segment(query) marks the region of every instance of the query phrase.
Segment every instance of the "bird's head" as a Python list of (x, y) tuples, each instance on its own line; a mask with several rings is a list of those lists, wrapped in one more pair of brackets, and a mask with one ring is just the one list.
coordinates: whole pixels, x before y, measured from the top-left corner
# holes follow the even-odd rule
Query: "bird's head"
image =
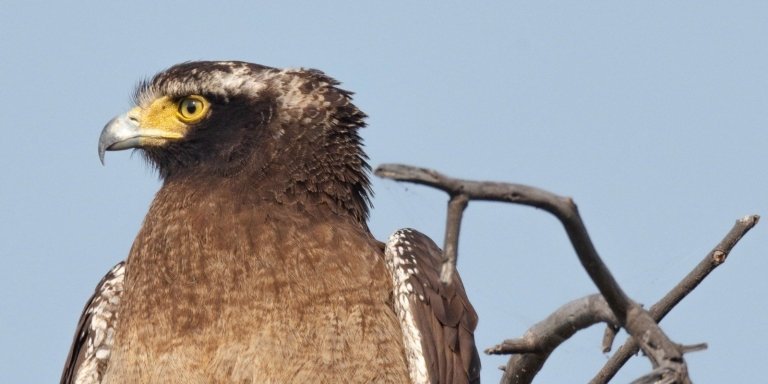
[(279, 200), (307, 199), (307, 204), (328, 204), (335, 210), (348, 211), (362, 221), (367, 217), (369, 188), (367, 159), (357, 132), (364, 124), (365, 115), (351, 103), (351, 93), (338, 88), (335, 80), (316, 70), (283, 70), (242, 62), (188, 62), (171, 67), (139, 85), (134, 96), (136, 106), (126, 113), (116, 117), (104, 127), (99, 140), (99, 156), (103, 163), (105, 151), (139, 149), (165, 180), (200, 181), (211, 184), (221, 183), (241, 185), (242, 194), (248, 194), (249, 190), (267, 192)]

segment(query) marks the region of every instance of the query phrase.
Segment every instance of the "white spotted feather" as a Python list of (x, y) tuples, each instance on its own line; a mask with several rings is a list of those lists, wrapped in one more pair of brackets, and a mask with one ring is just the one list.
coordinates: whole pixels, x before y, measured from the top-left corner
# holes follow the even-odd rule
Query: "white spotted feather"
[(98, 384), (102, 382), (103, 375), (108, 364), (114, 340), (115, 331), (118, 324), (120, 299), (123, 289), (125, 270), (125, 262), (120, 262), (109, 271), (99, 284), (84, 310), (78, 325), (78, 329), (67, 360), (61, 382), (63, 384)]

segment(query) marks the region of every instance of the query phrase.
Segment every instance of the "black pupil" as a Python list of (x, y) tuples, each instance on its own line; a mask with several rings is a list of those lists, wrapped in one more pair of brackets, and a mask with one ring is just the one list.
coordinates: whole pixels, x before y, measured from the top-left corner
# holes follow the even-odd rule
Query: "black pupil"
[(187, 113), (190, 114), (195, 114), (195, 113), (197, 110), (197, 102), (192, 100), (190, 100), (185, 103), (185, 108)]

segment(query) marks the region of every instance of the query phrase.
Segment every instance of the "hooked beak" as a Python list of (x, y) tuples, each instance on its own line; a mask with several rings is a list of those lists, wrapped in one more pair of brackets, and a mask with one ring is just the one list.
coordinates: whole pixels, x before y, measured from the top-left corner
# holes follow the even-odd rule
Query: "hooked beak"
[(105, 151), (115, 151), (133, 148), (141, 148), (151, 146), (161, 146), (168, 142), (183, 138), (183, 134), (172, 130), (149, 127), (143, 127), (141, 123), (141, 110), (137, 107), (126, 113), (118, 116), (109, 121), (103, 129), (100, 135), (98, 146), (98, 152), (101, 163), (104, 164)]
[(101, 163), (104, 164), (105, 151), (110, 150), (122, 150), (132, 148), (136, 148), (140, 146), (141, 131), (139, 124), (138, 119), (130, 117), (128, 113), (113, 118), (107, 123), (101, 133), (98, 145), (98, 152)]

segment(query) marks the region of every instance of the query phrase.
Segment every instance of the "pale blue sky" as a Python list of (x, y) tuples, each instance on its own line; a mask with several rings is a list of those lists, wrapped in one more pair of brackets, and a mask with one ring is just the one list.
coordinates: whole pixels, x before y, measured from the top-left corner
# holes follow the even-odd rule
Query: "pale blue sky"
[[(372, 164), (399, 162), (435, 168), (454, 176), (533, 184), (575, 198), (601, 255), (632, 298), (650, 305), (687, 273), (721, 238), (737, 218), (747, 214), (768, 214), (768, 153), (768, 3), (690, 1), (619, 4), (615, 2), (499, 2), (482, 4), (321, 2), (128, 2), (52, 3), (18, 1), (0, 4), (0, 113), (4, 147), (0, 157), (0, 383), (56, 383), (82, 307), (101, 276), (127, 252), (159, 183), (140, 158), (126, 153), (108, 153), (106, 168), (99, 164), (96, 148), (99, 131), (112, 116), (127, 110), (135, 82), (173, 64), (194, 59), (238, 59), (272, 66), (319, 67), (356, 93), (356, 103), (371, 116), (363, 133)], [(564, 302), (595, 291), (555, 218), (534, 209), (487, 203), (472, 203), (467, 211), (460, 244), (460, 271), (481, 319), (476, 338), (481, 349), (519, 334)], [(686, 356), (696, 383), (755, 382), (764, 376), (768, 281), (768, 223), (760, 223), (737, 247), (729, 259), (661, 324), (674, 341), (685, 343), (709, 342), (709, 350)], [(370, 227), (381, 240), (403, 225), (418, 228), (442, 243), (445, 196), (425, 188), (374, 179), (376, 198)], [(586, 382), (607, 359), (599, 350), (602, 327), (593, 327), (562, 346), (542, 371), (538, 382)], [(483, 357), (483, 382), (497, 383), (503, 358)], [(616, 380), (624, 383), (650, 369), (647, 360), (638, 357)]]

